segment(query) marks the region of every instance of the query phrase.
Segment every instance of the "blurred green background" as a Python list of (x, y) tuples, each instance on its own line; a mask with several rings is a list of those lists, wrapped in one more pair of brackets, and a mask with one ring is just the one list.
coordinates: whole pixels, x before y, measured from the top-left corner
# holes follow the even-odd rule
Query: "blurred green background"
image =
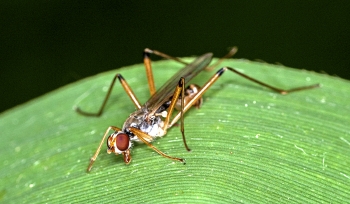
[(145, 47), (156, 49), (175, 56), (189, 56), (212, 52), (219, 57), (225, 55), (229, 46), (239, 46), (239, 51), (235, 57), (254, 60), (260, 59), (269, 63), (281, 63), (287, 66), (312, 70), (350, 79), (349, 67), (350, 63), (348, 53), (350, 49), (350, 1), (257, 1), (98, 1), (13, 1), (0, 2), (0, 34), (1, 98), (0, 112), (27, 101), (64, 85), (100, 72), (142, 62), (142, 52)]

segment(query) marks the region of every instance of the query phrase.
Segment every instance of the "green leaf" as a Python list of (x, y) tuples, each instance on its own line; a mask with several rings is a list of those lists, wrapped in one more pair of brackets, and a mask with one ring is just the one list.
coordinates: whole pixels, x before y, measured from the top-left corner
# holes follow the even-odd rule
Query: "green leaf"
[[(100, 118), (86, 117), (77, 114), (72, 108), (76, 105), (87, 111), (97, 111), (102, 102), (112, 78), (117, 72), (122, 73), (142, 103), (149, 98), (148, 86), (143, 66), (140, 64), (100, 74), (66, 86), (1, 114), (0, 119), (1, 136), (0, 151), (0, 202), (5, 203), (58, 203), (79, 202), (160, 203), (212, 203), (253, 202), (280, 203), (284, 202), (313, 203), (344, 203), (350, 201), (350, 85), (349, 81), (321, 74), (293, 69), (280, 66), (235, 59), (229, 59), (220, 64), (234, 67), (251, 76), (277, 87), (288, 88), (321, 83), (321, 88), (293, 93), (286, 95), (280, 95), (229, 72), (225, 73), (204, 96), (203, 108), (190, 110), (185, 116), (185, 130), (188, 143), (193, 152), (187, 152), (184, 148), (179, 127), (172, 127), (165, 137), (157, 139), (153, 144), (161, 150), (170, 155), (187, 159), (186, 165), (164, 158), (143, 144), (135, 144), (132, 151), (133, 161), (128, 165), (124, 164), (121, 156), (108, 155), (104, 146), (90, 173), (86, 173), (87, 166), (101, 139), (106, 128), (111, 125), (121, 127), (124, 120), (136, 109), (118, 83), (115, 88), (104, 113)], [(183, 66), (166, 60), (154, 63), (154, 74), (157, 88)], [(215, 72), (203, 72), (192, 81), (202, 86)]]

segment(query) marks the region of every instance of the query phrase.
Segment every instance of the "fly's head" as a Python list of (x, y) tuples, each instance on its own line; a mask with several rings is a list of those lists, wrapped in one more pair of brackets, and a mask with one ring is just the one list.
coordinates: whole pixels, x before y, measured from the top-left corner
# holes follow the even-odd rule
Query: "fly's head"
[(108, 146), (107, 152), (108, 154), (113, 153), (118, 154), (122, 154), (124, 159), (125, 164), (129, 164), (131, 160), (130, 149), (132, 145), (129, 135), (121, 131), (118, 132), (115, 132), (111, 134), (108, 138), (107, 143), (107, 148)]

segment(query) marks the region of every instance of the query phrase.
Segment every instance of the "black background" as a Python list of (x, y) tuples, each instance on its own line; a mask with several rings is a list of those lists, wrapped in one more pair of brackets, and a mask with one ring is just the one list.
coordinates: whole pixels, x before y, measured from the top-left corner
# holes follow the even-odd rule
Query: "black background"
[(0, 2), (0, 37), (1, 95), (0, 112), (48, 92), (66, 84), (100, 72), (142, 62), (142, 52), (145, 47), (156, 49), (175, 56), (184, 56), (199, 55), (210, 51), (219, 57), (225, 54), (229, 46), (238, 46), (239, 50), (235, 58), (260, 59), (270, 63), (278, 62), (287, 66), (312, 70), (350, 79), (349, 65), (350, 1), (249, 1), (115, 1), (39, 1), (13, 1)]

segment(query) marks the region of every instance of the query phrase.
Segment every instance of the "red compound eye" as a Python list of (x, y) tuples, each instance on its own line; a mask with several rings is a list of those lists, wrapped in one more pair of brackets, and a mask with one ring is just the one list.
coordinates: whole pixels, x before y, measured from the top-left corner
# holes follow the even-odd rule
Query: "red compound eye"
[(116, 140), (117, 147), (120, 151), (124, 151), (128, 149), (129, 145), (129, 137), (128, 135), (124, 133), (121, 133), (117, 135)]

